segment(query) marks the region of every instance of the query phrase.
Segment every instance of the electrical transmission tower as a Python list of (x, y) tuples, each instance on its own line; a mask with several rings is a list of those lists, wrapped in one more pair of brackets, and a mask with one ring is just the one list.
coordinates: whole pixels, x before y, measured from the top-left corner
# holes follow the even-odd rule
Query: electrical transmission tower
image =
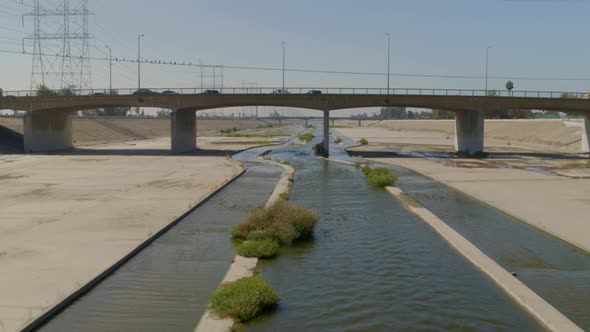
[(88, 10), (88, 0), (34, 0), (33, 11), (25, 15), (33, 18), (34, 34), (24, 39), (33, 41), (33, 55), (31, 81), (31, 90), (37, 89), (41, 84), (51, 89), (66, 89), (70, 88), (91, 89), (92, 85), (91, 77), (89, 43), (91, 37), (88, 28), (88, 17), (93, 14)]

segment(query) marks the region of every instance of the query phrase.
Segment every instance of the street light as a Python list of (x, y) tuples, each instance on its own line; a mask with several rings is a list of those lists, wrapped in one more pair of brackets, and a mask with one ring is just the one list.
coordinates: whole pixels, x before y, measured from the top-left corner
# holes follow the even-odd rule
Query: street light
[(105, 45), (105, 46), (109, 51), (109, 95), (111, 95), (113, 93), (112, 88), (112, 52), (111, 47)]
[(138, 56), (137, 60), (138, 64), (138, 95), (141, 95), (141, 44), (140, 42), (142, 37), (144, 37), (144, 34), (139, 34), (138, 37)]
[(282, 74), (282, 89), (284, 92), (285, 88), (285, 43), (283, 40), (282, 45), (283, 57)]
[(486, 49), (486, 64), (485, 81), (485, 94), (487, 97), (488, 93), (488, 63), (489, 49), (493, 48), (491, 47), (493, 46), (488, 46)]
[(386, 33), (388, 40), (388, 59), (387, 78), (387, 93), (389, 96), (390, 84), (390, 33)]

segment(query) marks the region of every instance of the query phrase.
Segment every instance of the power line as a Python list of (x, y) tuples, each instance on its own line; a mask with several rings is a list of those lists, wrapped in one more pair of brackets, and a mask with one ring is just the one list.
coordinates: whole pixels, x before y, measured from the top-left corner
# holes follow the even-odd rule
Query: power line
[[(245, 70), (272, 71), (282, 71), (282, 68), (268, 67), (220, 65), (204, 64), (169, 61), (153, 60), (142, 60), (141, 62), (145, 64), (172, 66), (177, 66), (209, 68), (216, 68), (223, 67), (224, 69)], [(507, 76), (489, 76), (488, 79), (501, 80), (558, 81), (590, 81), (590, 78), (578, 77), (529, 77)], [(387, 73), (371, 72), (343, 71), (329, 70), (304, 69), (284, 68), (287, 72), (310, 73), (331, 74), (350, 75), (373, 76), (387, 76)], [(428, 78), (457, 79), (484, 79), (486, 76), (463, 75), (418, 74), (402, 73), (391, 73), (390, 76), (403, 77)], [(34, 53), (24, 51), (0, 50), (0, 53), (5, 53), (31, 55)], [(138, 63), (133, 59), (121, 58), (115, 57), (112, 62), (129, 63)], [(108, 58), (90, 57), (84, 59), (100, 61), (108, 61)], [(46, 56), (64, 57), (58, 54), (42, 54)]]

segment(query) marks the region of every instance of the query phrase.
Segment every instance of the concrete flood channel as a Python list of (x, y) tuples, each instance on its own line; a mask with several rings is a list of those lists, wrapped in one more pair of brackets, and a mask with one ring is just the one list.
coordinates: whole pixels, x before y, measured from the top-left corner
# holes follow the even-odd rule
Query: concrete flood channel
[(282, 168), (256, 160), (256, 156), (268, 148), (261, 148), (242, 152), (234, 158), (247, 163), (247, 172), (210, 199), (93, 289), (41, 328), (42, 331), (193, 331), (206, 308), (210, 296), (223, 278), (236, 253), (230, 239), (230, 226), (244, 220), (250, 210), (264, 204), (282, 173)]
[[(254, 331), (300, 331), (304, 330), (341, 331), (427, 330), (542, 331), (542, 327), (490, 280), (454, 250), (417, 217), (407, 211), (389, 193), (369, 187), (361, 171), (350, 166), (315, 158), (310, 146), (319, 142), (317, 138), (307, 145), (287, 147), (270, 154), (271, 158), (290, 162), (296, 170), (290, 201), (313, 208), (321, 218), (313, 240), (284, 250), (276, 259), (259, 263), (261, 273), (281, 294), (281, 303), (275, 312), (248, 323), (244, 329)], [(219, 193), (90, 292), (68, 308), (41, 329), (48, 331), (81, 330), (90, 331), (123, 330), (161, 331), (166, 330), (192, 331), (205, 310), (210, 295), (223, 277), (235, 253), (229, 237), (229, 227), (242, 221), (250, 209), (260, 205), (267, 199), (281, 173), (281, 168), (254, 159), (265, 147), (237, 154), (235, 159), (245, 162), (249, 168), (246, 174)], [(520, 279), (583, 328), (588, 329), (590, 257), (570, 246), (441, 184), (403, 168), (388, 165), (400, 174), (399, 186), (467, 238), (506, 269), (517, 272)], [(332, 155), (336, 158), (349, 158), (340, 145), (332, 144)]]

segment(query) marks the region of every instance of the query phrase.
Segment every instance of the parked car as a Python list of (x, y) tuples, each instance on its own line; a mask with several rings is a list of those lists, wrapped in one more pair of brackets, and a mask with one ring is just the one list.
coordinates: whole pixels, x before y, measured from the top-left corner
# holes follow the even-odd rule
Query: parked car
[(93, 93), (92, 96), (106, 96), (106, 95), (105, 93), (97, 92), (98, 93)]
[(171, 90), (167, 90), (160, 93), (163, 95), (177, 95), (180, 94), (176, 92)]
[(219, 94), (221, 93), (217, 90), (206, 90), (200, 94), (204, 94), (211, 95)]
[(290, 92), (284, 89), (278, 89), (276, 90), (275, 90), (271, 93), (274, 94), (289, 94)]
[(312, 95), (317, 95), (322, 94), (322, 91), (318, 90), (311, 90), (307, 92), (307, 94)]
[(160, 94), (156, 92), (149, 89), (139, 89), (132, 93), (132, 95), (140, 95), (144, 96), (151, 95), (156, 95)]
[(590, 99), (590, 93), (586, 94), (582, 97), (585, 99)]

